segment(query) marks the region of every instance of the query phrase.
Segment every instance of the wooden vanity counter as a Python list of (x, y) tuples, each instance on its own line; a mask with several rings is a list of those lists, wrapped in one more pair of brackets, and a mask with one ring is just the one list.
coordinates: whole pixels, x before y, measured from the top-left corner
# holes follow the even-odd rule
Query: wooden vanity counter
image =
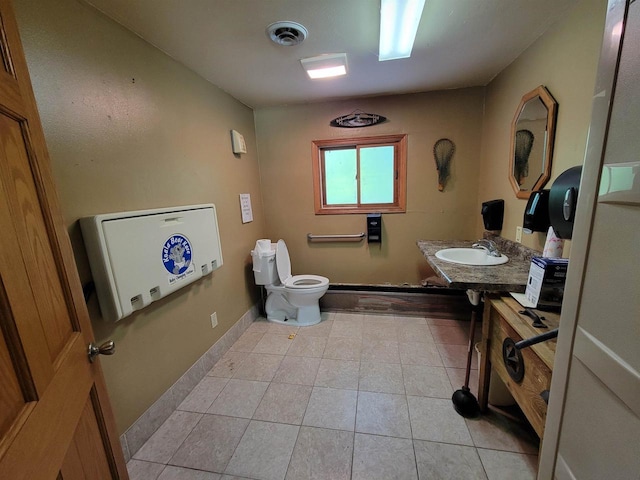
[(505, 338), (510, 336), (515, 342), (541, 334), (558, 327), (560, 315), (554, 313), (535, 311), (545, 317), (544, 323), (549, 327), (545, 329), (532, 327), (532, 319), (519, 313), (524, 308), (509, 295), (487, 294), (485, 299), (479, 380), (478, 400), (482, 411), (486, 411), (488, 402), (488, 393), (491, 367), (505, 384), (538, 435), (542, 440), (546, 418), (547, 406), (540, 394), (550, 388), (556, 345), (556, 338), (520, 350), (524, 360), (524, 376), (521, 382), (515, 382), (508, 373), (503, 361), (502, 345)]

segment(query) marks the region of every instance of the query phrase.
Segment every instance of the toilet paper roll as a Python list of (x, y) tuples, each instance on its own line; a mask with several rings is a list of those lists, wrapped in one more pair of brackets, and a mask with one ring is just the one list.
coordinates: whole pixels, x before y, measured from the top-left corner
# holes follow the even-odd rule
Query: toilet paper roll
[(561, 258), (563, 253), (564, 241), (556, 236), (555, 232), (551, 226), (550, 226), (548, 230), (546, 239), (543, 251), (543, 257), (552, 258)]
[(271, 240), (269, 239), (260, 239), (258, 240), (257, 241), (256, 246), (259, 252), (264, 253), (270, 252), (271, 248)]

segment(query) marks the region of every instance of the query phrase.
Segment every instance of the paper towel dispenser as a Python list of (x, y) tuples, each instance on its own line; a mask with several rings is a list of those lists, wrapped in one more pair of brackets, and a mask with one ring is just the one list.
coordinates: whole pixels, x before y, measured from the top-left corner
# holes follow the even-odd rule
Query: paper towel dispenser
[(549, 211), (549, 190), (540, 190), (531, 192), (525, 209), (523, 221), (523, 232), (529, 234), (536, 232), (546, 232), (550, 226)]
[(80, 219), (80, 223), (103, 318), (112, 321), (117, 321), (210, 273), (223, 264), (215, 205), (208, 204), (97, 215)]

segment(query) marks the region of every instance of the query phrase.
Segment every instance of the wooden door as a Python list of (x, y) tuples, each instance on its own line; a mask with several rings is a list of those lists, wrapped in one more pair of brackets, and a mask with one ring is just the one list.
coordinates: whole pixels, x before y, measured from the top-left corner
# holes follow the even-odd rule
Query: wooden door
[(10, 480), (52, 480), (128, 478), (99, 364), (88, 362), (87, 347), (93, 336), (69, 241), (57, 201), (43, 135), (10, 0), (0, 0), (0, 478)]
[(640, 266), (638, 249), (640, 245), (640, 127), (640, 93), (637, 80), (640, 74), (640, 2), (609, 0), (604, 36), (578, 208), (555, 361), (547, 423), (539, 471), (539, 479), (624, 480), (640, 480), (640, 295)]

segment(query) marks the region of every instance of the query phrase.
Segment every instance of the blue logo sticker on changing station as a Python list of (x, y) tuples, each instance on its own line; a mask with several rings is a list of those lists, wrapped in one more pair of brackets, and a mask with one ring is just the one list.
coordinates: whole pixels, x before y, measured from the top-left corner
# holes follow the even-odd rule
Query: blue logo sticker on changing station
[(191, 245), (188, 239), (184, 236), (180, 234), (174, 234), (165, 242), (162, 251), (162, 259), (165, 269), (171, 274), (176, 276), (189, 273), (187, 271), (191, 265), (192, 251)]

